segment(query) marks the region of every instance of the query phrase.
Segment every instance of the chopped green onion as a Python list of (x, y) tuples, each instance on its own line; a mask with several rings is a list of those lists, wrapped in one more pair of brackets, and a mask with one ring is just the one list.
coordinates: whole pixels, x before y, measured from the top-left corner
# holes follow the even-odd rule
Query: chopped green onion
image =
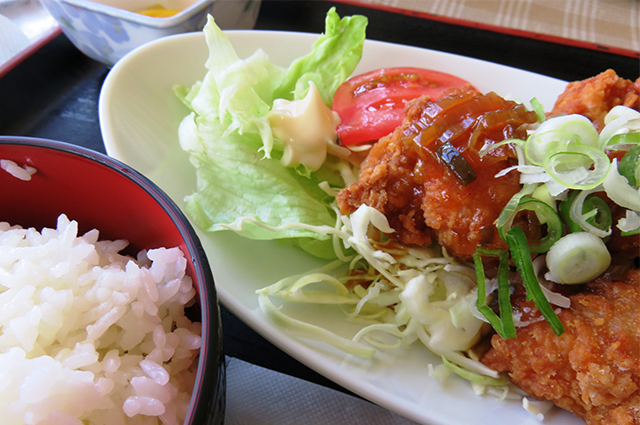
[(511, 295), (509, 279), (509, 256), (507, 250), (501, 252), (499, 257), (498, 280), (498, 297), (499, 309), (504, 332), (507, 338), (516, 338), (517, 335), (513, 319), (513, 313), (510, 299)]
[(635, 132), (631, 133), (623, 133), (617, 134), (611, 137), (608, 142), (604, 147), (604, 149), (617, 150), (625, 150), (624, 147), (630, 145), (635, 145), (640, 143), (640, 132)]
[(500, 319), (486, 303), (486, 280), (484, 272), (484, 267), (480, 256), (476, 252), (473, 257), (477, 279), (477, 293), (478, 291), (476, 306), (480, 312), (489, 322), (496, 332), (506, 339), (506, 335), (504, 333), (502, 323)]
[(537, 98), (533, 97), (530, 101), (533, 110), (536, 114), (540, 123), (545, 122), (547, 118), (545, 113), (544, 108)]
[(572, 134), (580, 143), (594, 147), (599, 146), (599, 134), (591, 121), (585, 116), (577, 114), (573, 114), (571, 115), (566, 115), (556, 116), (545, 121), (537, 128), (534, 134), (540, 134), (550, 131), (557, 130)]
[[(618, 164), (618, 171), (622, 176), (626, 177), (630, 185), (634, 187), (638, 188), (638, 180), (636, 176), (640, 167), (640, 163), (639, 159), (640, 155), (640, 144), (636, 144), (625, 154)], [(636, 134), (640, 137), (640, 133), (633, 133)]]
[(505, 251), (497, 248), (495, 249), (478, 246), (476, 249), (476, 253), (480, 255), (497, 257), (500, 258)]
[(594, 188), (603, 182), (607, 175), (610, 164), (610, 159), (603, 151), (595, 147), (583, 144), (574, 143), (567, 146), (567, 150), (555, 151), (549, 154), (545, 159), (543, 163), (545, 170), (554, 180), (568, 188), (584, 190)]
[[(507, 203), (496, 220), (495, 223), (496, 228), (499, 230), (504, 227), (508, 223), (512, 223), (515, 217), (517, 209), (519, 205), (520, 201), (524, 196), (532, 194), (535, 190), (537, 186), (536, 184), (524, 184), (521, 190), (513, 196)], [(501, 234), (501, 237), (505, 238)]]
[(615, 157), (611, 163), (610, 170), (603, 184), (603, 187), (608, 197), (614, 202), (620, 206), (635, 211), (640, 211), (640, 193), (637, 188), (631, 186), (626, 178), (620, 175), (617, 164), (617, 160)]
[(571, 143), (577, 143), (575, 135), (561, 130), (549, 130), (541, 133), (537, 131), (529, 136), (524, 147), (527, 160), (536, 165), (542, 165), (549, 152), (558, 150), (562, 150)]
[[(482, 248), (478, 248), (473, 256), (477, 280), (478, 294), (476, 306), (500, 336), (504, 339), (517, 337), (515, 326), (513, 321), (512, 310), (510, 299), (510, 288), (508, 276), (509, 266), (507, 251), (501, 250), (487, 250)], [(500, 318), (486, 303), (486, 280), (484, 272), (484, 267), (480, 255), (494, 256), (499, 258), (498, 281), (498, 299), (500, 314)]]
[[(613, 223), (612, 213), (606, 202), (600, 197), (594, 194), (586, 195), (581, 210), (582, 216), (575, 219), (572, 213), (572, 207), (578, 208), (580, 212), (579, 205), (574, 205), (575, 202), (579, 202), (580, 192), (576, 191), (572, 191), (566, 199), (560, 203), (559, 208), (561, 216), (567, 226), (567, 230), (571, 233), (577, 232), (588, 231), (600, 237), (606, 237), (610, 234), (610, 230)], [(597, 229), (601, 230), (604, 233), (591, 231), (591, 227), (583, 228), (585, 222)]]
[(598, 228), (606, 231), (611, 228), (613, 221), (611, 210), (605, 201), (600, 197), (596, 195), (589, 195), (586, 199), (583, 206), (583, 213), (588, 213), (595, 210), (597, 214), (586, 220), (590, 224)]
[(511, 139), (506, 139), (502, 141), (494, 143), (486, 143), (478, 152), (480, 158), (484, 157), (488, 153), (495, 149), (508, 144), (512, 144), (516, 147), (520, 146), (521, 148), (526, 143), (525, 140), (520, 139), (510, 138)]
[(549, 270), (550, 280), (565, 284), (576, 284), (588, 282), (602, 274), (609, 266), (611, 262), (611, 256), (604, 242), (597, 236), (587, 232), (579, 232), (566, 235), (554, 245), (547, 255), (546, 260)]
[(636, 211), (626, 210), (626, 216), (619, 219), (617, 226), (621, 231), (621, 236), (630, 236), (640, 234), (640, 216)]
[(617, 105), (612, 108), (606, 115), (604, 118), (604, 122), (607, 126), (617, 119), (621, 118), (625, 119), (626, 123), (636, 119), (640, 119), (640, 112), (627, 106), (621, 105)]
[[(634, 143), (632, 139), (637, 139), (637, 135), (640, 130), (640, 112), (628, 107), (621, 105), (617, 105), (608, 112), (604, 119), (605, 126), (600, 133), (599, 138), (599, 145), (601, 149), (617, 149), (617, 145), (628, 143)], [(626, 136), (631, 134), (637, 134), (629, 139)]]
[(529, 246), (530, 252), (537, 253), (546, 253), (551, 247), (562, 235), (562, 223), (558, 214), (553, 208), (545, 202), (536, 198), (526, 196), (521, 198), (515, 211), (511, 219), (498, 229), (500, 235), (506, 242), (506, 233), (511, 229), (513, 221), (518, 212), (526, 210), (534, 212), (541, 223), (545, 223), (547, 227), (547, 235), (541, 239), (538, 243)]
[(534, 191), (531, 195), (533, 198), (538, 199), (543, 202), (547, 204), (555, 210), (557, 210), (555, 198), (551, 194), (547, 186), (545, 185), (539, 185)]
[[(598, 189), (592, 189), (588, 190), (579, 191), (575, 199), (570, 208), (570, 219), (576, 222), (582, 230), (603, 239), (609, 237), (611, 233), (611, 227), (610, 225), (604, 229), (597, 227), (593, 224), (599, 212), (597, 209), (589, 209), (588, 205), (586, 214), (584, 206), (587, 197)], [(609, 207), (605, 204), (602, 208), (602, 215), (607, 216), (607, 211), (610, 213)]]
[(570, 211), (571, 207), (575, 201), (578, 194), (578, 191), (571, 191), (565, 200), (560, 203), (558, 208), (561, 216), (563, 220), (567, 227), (567, 229), (570, 233), (583, 231), (577, 222), (571, 218)]
[(561, 335), (565, 330), (563, 325), (554, 311), (541, 289), (540, 284), (534, 270), (526, 236), (524, 232), (521, 228), (516, 226), (509, 230), (506, 235), (512, 258), (522, 278), (527, 294), (527, 300), (532, 300), (547, 322), (556, 335)]

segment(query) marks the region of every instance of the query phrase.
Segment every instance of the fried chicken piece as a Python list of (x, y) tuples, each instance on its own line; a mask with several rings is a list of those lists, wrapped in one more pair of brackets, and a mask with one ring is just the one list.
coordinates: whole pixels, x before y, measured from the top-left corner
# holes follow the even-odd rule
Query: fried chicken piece
[[(521, 125), (536, 122), (535, 114), (514, 102), (508, 101), (494, 93), (482, 94), (467, 86), (464, 90), (457, 89), (447, 93), (437, 101), (424, 97), (408, 102), (403, 123), (393, 133), (377, 142), (362, 165), (359, 180), (341, 191), (337, 197), (341, 212), (348, 215), (364, 203), (384, 213), (395, 232), (393, 236), (404, 244), (427, 245), (434, 239), (452, 255), (466, 260), (470, 259), (478, 246), (506, 248), (493, 223), (510, 198), (520, 190), (519, 175), (516, 171), (495, 179), (496, 174), (505, 168), (514, 164), (515, 154), (510, 146), (503, 145), (480, 157), (479, 151), (486, 144), (490, 145), (509, 138), (522, 138), (527, 136)], [(437, 152), (444, 143), (452, 144), (478, 176), (466, 185), (445, 163)]]
[(557, 99), (550, 115), (564, 114), (581, 114), (592, 120), (599, 132), (604, 126), (604, 116), (615, 106), (620, 104), (640, 111), (640, 77), (634, 82), (621, 78), (613, 70), (609, 69), (593, 77), (583, 80), (569, 83), (564, 91)]
[(585, 292), (571, 296), (571, 307), (558, 314), (566, 330), (561, 336), (556, 336), (546, 322), (538, 322), (518, 330), (518, 338), (504, 340), (498, 334), (491, 338), (492, 348), (481, 361), (498, 372), (507, 372), (513, 383), (537, 399), (546, 399), (584, 419), (588, 425), (640, 425), (640, 308), (640, 270), (631, 269), (621, 282), (602, 278), (586, 285)]

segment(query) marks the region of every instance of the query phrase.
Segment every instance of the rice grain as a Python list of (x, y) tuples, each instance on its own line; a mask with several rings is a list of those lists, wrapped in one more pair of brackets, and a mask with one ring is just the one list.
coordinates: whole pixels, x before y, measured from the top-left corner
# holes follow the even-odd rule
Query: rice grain
[(201, 323), (192, 323), (185, 315), (185, 308), (194, 303), (196, 292), (190, 277), (185, 274), (187, 261), (180, 248), (162, 248), (140, 252), (136, 259), (119, 253), (128, 245), (126, 241), (100, 241), (97, 229), (78, 237), (78, 224), (62, 214), (58, 219), (56, 229), (26, 229), (0, 221), (0, 417), (4, 425), (101, 425), (180, 424), (184, 421), (195, 379), (196, 358), (201, 346)]

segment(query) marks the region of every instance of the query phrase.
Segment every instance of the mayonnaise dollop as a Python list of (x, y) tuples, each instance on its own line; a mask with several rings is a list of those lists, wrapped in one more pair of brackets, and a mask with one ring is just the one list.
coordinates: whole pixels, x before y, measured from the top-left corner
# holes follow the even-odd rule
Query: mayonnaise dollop
[(273, 135), (285, 144), (284, 152), (281, 162), (286, 166), (295, 167), (302, 164), (312, 171), (318, 170), (325, 161), (330, 145), (334, 145), (337, 139), (336, 129), (341, 121), (339, 115), (325, 105), (318, 90), (311, 81), (308, 92), (304, 98), (296, 101), (289, 101), (282, 99), (276, 99), (271, 110), (267, 116), (270, 121)]

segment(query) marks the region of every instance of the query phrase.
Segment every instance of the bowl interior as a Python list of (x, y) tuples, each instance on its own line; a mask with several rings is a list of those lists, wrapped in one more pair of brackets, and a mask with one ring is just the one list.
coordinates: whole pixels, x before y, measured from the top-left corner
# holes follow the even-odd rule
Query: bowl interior
[[(212, 5), (217, 0), (61, 0), (62, 2), (75, 7), (79, 9), (83, 9), (83, 13), (97, 13), (113, 19), (120, 19), (124, 21), (155, 29), (164, 29), (182, 24), (185, 25), (187, 20), (191, 19), (195, 15), (206, 10), (210, 10)], [(148, 16), (136, 13), (145, 9), (160, 6), (169, 9), (178, 10), (178, 13), (168, 17), (160, 18)]]
[(154, 6), (160, 5), (167, 9), (184, 10), (197, 3), (203, 2), (203, 0), (92, 0), (93, 2), (108, 6), (130, 11), (135, 12)]
[(101, 239), (127, 239), (130, 244), (126, 253), (134, 255), (140, 250), (162, 247), (181, 247), (187, 260), (187, 272), (193, 279), (199, 298), (199, 307), (189, 313), (199, 315), (194, 319), (202, 321), (202, 348), (200, 354), (196, 382), (186, 424), (221, 423), (224, 410), (224, 360), (221, 344), (221, 327), (214, 284), (209, 266), (198, 239), (186, 218), (166, 194), (139, 173), (111, 158), (93, 151), (64, 143), (37, 139), (0, 137), (0, 159), (15, 161), (19, 166), (28, 165), (37, 169), (30, 181), (23, 181), (0, 169), (0, 194), (2, 201), (0, 220), (24, 227), (34, 227), (39, 230), (43, 227), (55, 228), (58, 215), (65, 213), (70, 220), (77, 220), (80, 235), (95, 228), (99, 230)]
[(1, 159), (13, 160), (19, 165), (25, 164), (38, 169), (30, 181), (23, 181), (5, 172), (0, 173), (3, 203), (1, 220), (27, 227), (55, 227), (57, 217), (63, 213), (78, 222), (80, 235), (94, 228), (100, 230), (100, 239), (128, 239), (131, 249), (137, 251), (144, 248), (176, 246), (187, 252), (184, 238), (163, 206), (148, 191), (154, 192), (152, 187), (143, 185), (131, 179), (132, 173), (125, 166), (119, 169), (108, 166), (98, 158), (92, 159), (79, 153), (71, 153), (53, 145), (49, 147), (23, 144), (3, 144), (0, 148)]

